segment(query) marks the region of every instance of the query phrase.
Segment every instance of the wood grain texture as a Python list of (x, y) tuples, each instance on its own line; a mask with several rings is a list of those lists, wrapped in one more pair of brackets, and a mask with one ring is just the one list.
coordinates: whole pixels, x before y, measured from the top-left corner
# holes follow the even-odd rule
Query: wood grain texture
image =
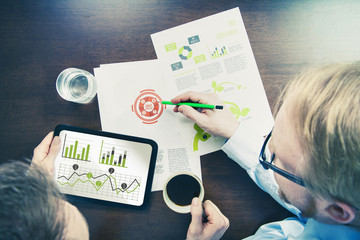
[[(237, 1), (199, 0), (94, 0), (90, 1), (46, 0), (29, 1), (5, 0), (0, 6), (0, 137), (1, 161), (31, 156), (34, 148), (48, 132), (61, 123), (95, 129), (101, 129), (97, 100), (87, 105), (80, 105), (64, 101), (57, 94), (55, 87), (56, 76), (65, 68), (76, 67), (93, 72), (93, 68), (100, 64), (155, 59), (156, 55), (151, 41), (150, 34), (239, 6), (272, 110), (281, 90), (286, 83), (303, 69), (315, 65), (327, 63), (359, 60), (360, 52), (360, 3), (356, 1), (341, 1), (241, 0)], [(254, 233), (259, 226), (270, 221), (280, 220), (290, 215), (265, 193), (258, 189), (243, 170), (222, 152), (218, 151), (201, 157), (206, 199), (212, 199), (230, 220), (231, 226), (222, 239), (240, 239)], [(168, 209), (162, 199), (161, 192), (153, 192), (146, 210), (132, 210), (114, 205), (76, 199), (70, 199), (83, 213), (88, 221), (92, 239), (185, 239), (187, 229), (190, 222), (190, 215), (177, 214)]]

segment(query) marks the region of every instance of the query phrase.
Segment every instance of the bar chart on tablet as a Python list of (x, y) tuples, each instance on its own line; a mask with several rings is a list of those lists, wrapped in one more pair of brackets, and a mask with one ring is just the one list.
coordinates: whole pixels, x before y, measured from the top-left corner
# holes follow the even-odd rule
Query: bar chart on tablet
[(126, 147), (120, 145), (108, 144), (103, 140), (101, 144), (100, 152), (99, 157), (99, 163), (102, 164), (118, 167), (127, 168), (126, 163), (127, 158), (128, 154), (128, 149), (127, 151)]
[[(62, 193), (76, 196), (108, 201), (136, 206), (140, 206), (143, 204), (148, 181), (148, 174), (150, 162), (157, 160), (152, 157), (153, 146), (142, 141), (143, 139), (128, 136), (77, 128), (69, 126), (60, 126), (65, 129), (58, 133), (61, 140), (61, 149), (55, 160), (54, 167), (54, 178), (59, 188)], [(78, 132), (66, 130), (67, 128), (78, 130)]]
[(88, 140), (83, 140), (76, 138), (71, 137), (66, 134), (65, 133), (64, 143), (62, 151), (62, 157), (65, 158), (76, 160), (89, 161), (90, 146), (91, 142)]

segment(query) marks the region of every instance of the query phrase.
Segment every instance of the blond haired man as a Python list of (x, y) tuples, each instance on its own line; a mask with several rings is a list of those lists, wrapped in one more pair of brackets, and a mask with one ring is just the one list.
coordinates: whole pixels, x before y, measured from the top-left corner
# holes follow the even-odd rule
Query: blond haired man
[[(244, 168), (259, 187), (266, 191), (282, 205), (297, 216), (262, 226), (250, 239), (360, 239), (360, 83), (360, 62), (349, 64), (336, 64), (322, 67), (305, 72), (288, 85), (280, 98), (274, 127), (265, 140), (256, 134), (245, 122), (239, 124), (229, 111), (204, 110), (200, 113), (188, 106), (181, 106), (174, 108), (174, 112), (180, 112), (191, 119), (208, 132), (228, 138), (227, 142), (222, 148), (228, 156)], [(210, 211), (217, 206), (207, 204), (203, 206), (205, 212), (211, 220), (205, 223), (201, 221), (202, 206), (194, 199), (191, 212), (192, 220), (188, 230), (187, 239), (219, 239), (229, 226), (228, 219), (219, 211)], [(189, 92), (171, 99), (173, 103), (189, 101), (213, 104), (222, 103), (217, 95)]]

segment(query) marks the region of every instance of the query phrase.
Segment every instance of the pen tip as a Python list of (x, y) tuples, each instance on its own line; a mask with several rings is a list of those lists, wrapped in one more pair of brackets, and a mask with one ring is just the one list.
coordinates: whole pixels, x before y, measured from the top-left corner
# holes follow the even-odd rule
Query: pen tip
[(223, 106), (219, 105), (216, 105), (215, 108), (218, 109), (223, 109)]

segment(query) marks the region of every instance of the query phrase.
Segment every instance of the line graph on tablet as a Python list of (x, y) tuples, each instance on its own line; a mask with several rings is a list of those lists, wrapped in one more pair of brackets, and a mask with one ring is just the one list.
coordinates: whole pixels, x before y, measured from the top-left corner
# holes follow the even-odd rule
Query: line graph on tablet
[(104, 196), (111, 198), (118, 198), (137, 201), (139, 196), (139, 191), (142, 177), (123, 174), (117, 174), (113, 168), (109, 168), (108, 172), (98, 169), (93, 169), (85, 167), (80, 167), (76, 164), (70, 165), (60, 164), (57, 178), (57, 182), (62, 190), (72, 192), (76, 191), (77, 193), (92, 194)]
[(152, 140), (129, 136), (63, 125), (59, 125), (54, 132), (61, 138), (61, 150), (56, 157), (54, 164), (54, 179), (61, 193), (75, 196), (107, 201), (139, 207), (143, 206), (145, 200), (145, 196), (151, 189), (152, 178), (157, 154), (153, 154), (153, 150), (157, 150), (157, 144)]

